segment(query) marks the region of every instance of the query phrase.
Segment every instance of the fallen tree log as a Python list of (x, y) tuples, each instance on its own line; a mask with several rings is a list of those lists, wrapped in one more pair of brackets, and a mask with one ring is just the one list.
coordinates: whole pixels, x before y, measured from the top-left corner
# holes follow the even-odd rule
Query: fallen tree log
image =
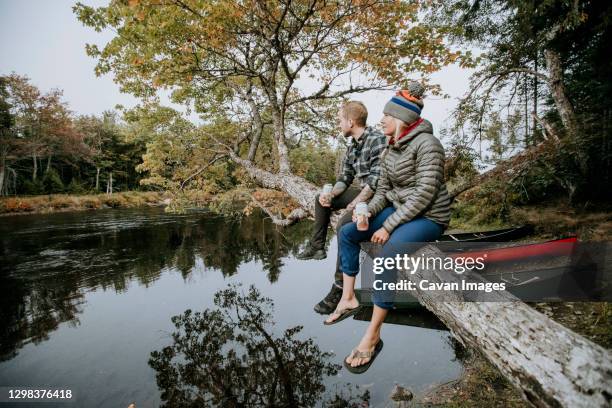
[[(463, 293), (451, 291), (433, 291), (421, 290), (418, 286), (418, 281), (427, 280), (432, 283), (449, 282), (449, 273), (433, 269), (417, 269), (414, 274), (400, 272), (397, 279), (404, 279), (417, 283), (417, 290), (412, 292), (424, 306), (435, 314), (450, 329), (453, 336), (466, 346), (478, 350), (514, 385), (521, 391), (526, 401), (538, 407), (609, 407), (612, 402), (612, 353), (579, 335), (530, 307), (507, 292), (498, 292), (486, 302), (465, 302)], [(437, 248), (429, 246), (418, 251), (426, 257), (435, 257), (443, 255)], [(372, 244), (362, 244), (362, 249), (372, 256), (376, 256), (376, 247)], [(458, 281), (461, 277), (454, 274)]]
[[(289, 226), (303, 218), (314, 217), (315, 205), (315, 198), (319, 191), (317, 187), (311, 183), (300, 177), (290, 173), (274, 173), (258, 168), (255, 164), (248, 160), (243, 159), (231, 151), (227, 153), (233, 161), (241, 165), (253, 179), (265, 188), (276, 189), (284, 192), (297, 202), (300, 207), (291, 212), (286, 218), (280, 218), (272, 212), (266, 206), (254, 199), (253, 200), (254, 204), (261, 208), (270, 218), (274, 224), (282, 226)], [(331, 226), (335, 229), (337, 222), (341, 216), (342, 211), (335, 211), (331, 218)]]
[[(291, 220), (286, 221), (276, 216), (271, 216), (272, 221), (276, 224), (283, 225), (290, 225), (295, 222), (310, 215), (314, 215), (314, 200), (318, 190), (313, 184), (300, 177), (290, 173), (273, 173), (257, 167), (253, 162), (242, 158), (232, 151), (227, 151), (230, 158), (245, 169), (251, 178), (258, 182), (262, 187), (279, 190), (284, 192), (297, 202), (297, 203), (303, 210), (292, 212)], [(262, 207), (263, 210), (270, 215), (266, 208)]]

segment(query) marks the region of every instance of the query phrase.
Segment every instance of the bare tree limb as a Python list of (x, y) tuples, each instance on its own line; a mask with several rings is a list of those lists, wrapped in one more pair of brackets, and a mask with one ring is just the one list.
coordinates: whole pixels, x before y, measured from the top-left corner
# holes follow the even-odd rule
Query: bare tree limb
[(547, 121), (542, 118), (538, 117), (535, 112), (532, 112), (532, 118), (543, 128), (545, 136), (555, 142), (559, 142), (560, 140), (556, 133), (552, 127)]
[(183, 181), (180, 186), (180, 190), (182, 191), (188, 182), (211, 166), (216, 162), (221, 159), (227, 157), (227, 155), (221, 155), (214, 158), (208, 163), (203, 167), (198, 170), (194, 173), (192, 174)]

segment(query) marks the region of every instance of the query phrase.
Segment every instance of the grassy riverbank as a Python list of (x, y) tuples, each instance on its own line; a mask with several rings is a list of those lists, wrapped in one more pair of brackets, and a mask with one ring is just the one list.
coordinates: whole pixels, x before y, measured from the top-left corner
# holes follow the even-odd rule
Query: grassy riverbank
[(297, 207), (297, 203), (284, 193), (274, 190), (239, 187), (213, 195), (203, 191), (191, 190), (183, 192), (179, 195), (168, 192), (149, 192), (131, 191), (108, 194), (92, 194), (86, 195), (60, 194), (6, 197), (0, 197), (0, 215), (33, 214), (42, 214), (58, 212), (90, 210), (113, 208), (134, 208), (148, 206), (166, 206), (169, 211), (180, 213), (190, 208), (208, 208), (214, 211), (227, 216), (240, 216), (250, 214), (256, 206), (254, 199), (266, 206), (273, 213), (281, 217), (287, 216), (293, 209)]
[(534, 226), (534, 234), (525, 239), (533, 241), (557, 238), (575, 234), (583, 241), (599, 241), (608, 240), (612, 233), (612, 205), (605, 203), (588, 203), (572, 206), (568, 204), (566, 200), (557, 198), (529, 205), (513, 205), (501, 210), (498, 204), (487, 203), (477, 200), (472, 200), (460, 197), (453, 205), (451, 222), (449, 228), (466, 231), (478, 231), (505, 227), (517, 225), (530, 224)]
[(67, 211), (92, 210), (107, 208), (133, 208), (145, 206), (160, 206), (168, 204), (166, 193), (154, 192), (144, 192), (130, 191), (110, 194), (78, 195), (60, 194), (34, 196), (14, 197), (4, 197), (0, 198), (0, 215), (26, 214), (49, 213)]

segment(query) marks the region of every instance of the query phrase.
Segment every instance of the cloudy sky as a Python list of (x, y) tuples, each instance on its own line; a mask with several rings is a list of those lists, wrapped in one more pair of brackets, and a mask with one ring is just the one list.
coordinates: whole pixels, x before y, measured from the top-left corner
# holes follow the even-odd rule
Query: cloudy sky
[[(75, 2), (70, 0), (0, 0), (0, 75), (8, 74), (12, 72), (30, 77), (32, 83), (45, 92), (55, 87), (64, 90), (64, 98), (74, 112), (81, 114), (98, 114), (119, 104), (129, 107), (137, 102), (131, 95), (122, 94), (110, 75), (98, 77), (94, 74), (95, 61), (86, 55), (84, 49), (86, 43), (93, 43), (103, 46), (112, 36), (113, 32), (97, 33), (91, 29), (82, 26), (73, 13), (71, 9)], [(456, 67), (448, 67), (432, 77), (451, 98), (445, 99), (434, 97), (427, 98), (423, 116), (432, 121), (435, 129), (440, 129), (456, 104), (456, 98), (462, 95), (467, 89), (469, 73)], [(391, 97), (392, 91), (355, 95), (354, 99), (362, 100), (367, 106), (370, 113), (370, 124), (379, 121), (384, 103)], [(105, 5), (105, 0), (81, 0), (84, 4), (97, 5)]]

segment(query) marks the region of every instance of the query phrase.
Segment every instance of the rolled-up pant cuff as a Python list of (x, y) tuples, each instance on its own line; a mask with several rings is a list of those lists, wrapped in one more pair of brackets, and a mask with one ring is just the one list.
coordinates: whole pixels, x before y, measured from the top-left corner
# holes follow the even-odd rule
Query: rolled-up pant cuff
[(351, 277), (355, 277), (359, 272), (359, 270), (355, 270), (357, 271), (348, 271), (350, 272), (345, 271), (341, 272), (344, 274)]
[(395, 302), (385, 302), (373, 300), (374, 305), (386, 310), (390, 310), (393, 309), (394, 303)]

